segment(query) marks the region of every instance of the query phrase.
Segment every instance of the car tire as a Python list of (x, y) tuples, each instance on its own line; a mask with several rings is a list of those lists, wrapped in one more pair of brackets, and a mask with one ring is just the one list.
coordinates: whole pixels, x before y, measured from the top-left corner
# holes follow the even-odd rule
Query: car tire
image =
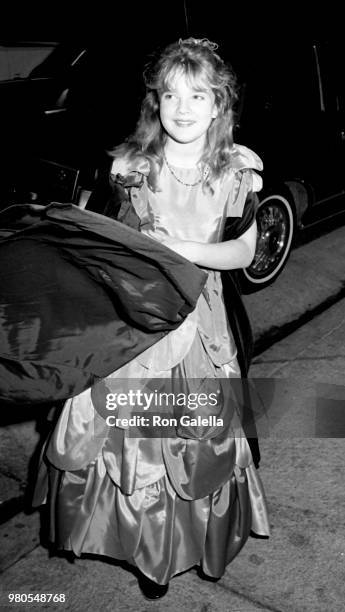
[(259, 202), (256, 218), (258, 227), (256, 252), (253, 263), (247, 268), (240, 271), (240, 283), (243, 293), (249, 294), (259, 290), (273, 283), (282, 271), (288, 259), (291, 249), (296, 223), (296, 213), (292, 197), (281, 191), (268, 194)]

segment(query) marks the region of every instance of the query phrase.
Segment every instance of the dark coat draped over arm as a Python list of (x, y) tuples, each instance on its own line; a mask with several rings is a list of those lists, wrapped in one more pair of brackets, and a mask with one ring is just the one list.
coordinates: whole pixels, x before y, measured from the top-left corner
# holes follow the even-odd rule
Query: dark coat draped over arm
[(8, 403), (47, 403), (72, 397), (127, 363), (181, 324), (195, 306), (206, 279), (206, 274), (188, 261), (156, 241), (117, 221), (96, 213), (82, 210), (70, 204), (53, 204), (46, 207), (28, 204), (7, 208), (0, 217), (0, 399)]

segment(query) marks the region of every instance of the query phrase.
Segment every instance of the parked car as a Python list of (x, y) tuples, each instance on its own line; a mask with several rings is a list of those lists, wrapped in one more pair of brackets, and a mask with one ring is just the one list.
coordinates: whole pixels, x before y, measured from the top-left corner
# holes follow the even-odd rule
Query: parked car
[[(276, 279), (286, 263), (296, 236), (301, 229), (331, 215), (337, 215), (345, 210), (344, 142), (345, 136), (345, 108), (341, 42), (305, 40), (288, 45), (276, 41), (273, 49), (268, 45), (257, 47), (255, 57), (251, 52), (238, 54), (229, 46), (229, 55), (240, 78), (241, 90), (235, 139), (255, 150), (264, 160), (264, 190), (259, 194), (260, 200), (257, 212), (258, 234), (256, 254), (253, 264), (241, 273), (241, 283), (244, 291), (249, 292), (265, 287)], [(95, 184), (110, 163), (105, 151), (121, 141), (133, 130), (142, 94), (141, 76), (142, 68), (141, 60), (131, 60), (121, 41), (121, 48), (109, 43), (93, 45), (53, 45), (50, 51), (28, 76), (0, 81), (0, 115), (4, 124), (2, 131), (5, 135), (1, 151), (5, 179), (0, 180), (0, 202), (1, 208), (16, 201), (70, 201), (84, 205)], [(154, 45), (152, 40), (146, 42), (146, 49), (142, 39), (143, 56)], [(120, 50), (126, 60), (119, 57)]]
[(257, 213), (258, 235), (255, 259), (249, 268), (243, 271), (243, 286), (249, 290), (266, 286), (280, 274), (287, 260), (298, 231), (328, 217), (342, 214), (345, 210), (345, 116), (344, 65), (344, 43), (340, 41), (316, 40), (306, 40), (284, 41), (257, 51), (254, 67), (244, 76), (242, 106), (238, 127), (239, 139), (259, 153), (264, 160), (264, 189), (260, 195), (260, 202)]
[[(133, 122), (138, 110), (139, 75), (133, 78), (134, 68), (120, 63), (113, 69), (118, 50), (116, 46), (104, 48), (100, 45), (61, 44), (52, 46), (50, 52), (29, 74), (22, 77), (6, 78), (0, 82), (0, 116), (2, 140), (0, 149), (1, 163), (3, 170), (0, 186), (0, 204), (2, 208), (12, 202), (32, 199), (43, 202), (50, 199), (78, 202), (82, 190), (91, 190), (99, 167), (103, 162), (105, 150), (124, 139), (133, 128)], [(17, 54), (18, 48), (22, 45), (12, 45), (9, 52)]]

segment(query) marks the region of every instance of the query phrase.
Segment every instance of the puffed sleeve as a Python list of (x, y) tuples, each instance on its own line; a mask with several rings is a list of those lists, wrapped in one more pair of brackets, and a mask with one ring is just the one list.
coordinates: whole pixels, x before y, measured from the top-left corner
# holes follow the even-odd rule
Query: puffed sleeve
[(143, 157), (136, 157), (132, 159), (127, 156), (123, 157), (115, 158), (112, 165), (110, 173), (114, 181), (126, 187), (141, 187), (144, 181), (144, 177), (149, 175), (150, 171), (150, 165), (148, 160)]
[(228, 217), (226, 218), (223, 237), (224, 241), (238, 238), (249, 229), (255, 219), (258, 203), (259, 202), (257, 194), (252, 191), (247, 193), (242, 212), (242, 216)]
[[(109, 166), (109, 162), (89, 200), (86, 208), (99, 213), (123, 223), (128, 226), (140, 231), (141, 220), (136, 211), (131, 200), (131, 191), (141, 191), (145, 186), (145, 177), (149, 176), (150, 168), (148, 160), (139, 156), (131, 160), (128, 156), (121, 156), (115, 158)], [(138, 198), (138, 202), (141, 203), (142, 198)]]
[(227, 182), (228, 196), (227, 194), (225, 217), (243, 217), (245, 205), (246, 204), (249, 193), (255, 193), (261, 190), (262, 186), (262, 180), (258, 172), (262, 170), (263, 166), (261, 159), (252, 151), (246, 147), (241, 145), (234, 145), (231, 160), (231, 171)]

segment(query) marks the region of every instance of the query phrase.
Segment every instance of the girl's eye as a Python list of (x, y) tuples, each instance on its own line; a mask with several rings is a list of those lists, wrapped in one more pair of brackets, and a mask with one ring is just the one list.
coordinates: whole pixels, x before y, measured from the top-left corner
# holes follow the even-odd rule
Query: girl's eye
[(200, 94), (195, 94), (194, 93), (193, 98), (199, 100), (204, 100), (204, 95)]
[(167, 100), (171, 100), (173, 98), (173, 94), (171, 93), (167, 93), (167, 92), (163, 94), (163, 99)]

